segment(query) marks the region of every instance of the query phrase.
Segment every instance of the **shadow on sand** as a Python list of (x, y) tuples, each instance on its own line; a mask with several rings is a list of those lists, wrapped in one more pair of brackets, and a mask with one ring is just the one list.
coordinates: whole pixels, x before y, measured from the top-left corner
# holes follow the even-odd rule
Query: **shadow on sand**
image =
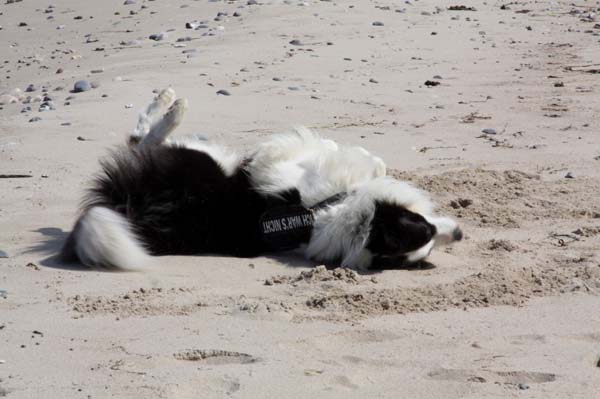
[[(38, 233), (43, 236), (41, 240), (24, 251), (25, 254), (31, 254), (36, 253), (46, 257), (37, 262), (41, 265), (50, 268), (67, 270), (90, 271), (119, 271), (114, 269), (90, 268), (70, 258), (65, 259), (60, 253), (69, 235), (69, 232), (53, 227), (44, 227), (33, 231)], [(265, 254), (265, 257), (276, 261), (287, 267), (295, 268), (304, 267), (316, 267), (319, 263), (306, 259), (299, 250), (285, 252)], [(430, 262), (424, 261), (408, 265), (398, 261), (390, 261), (376, 266), (367, 271), (357, 271), (364, 275), (377, 274), (384, 270), (396, 269), (409, 270), (428, 270), (437, 267)], [(341, 266), (333, 262), (332, 264), (324, 264), (329, 269), (333, 269)]]

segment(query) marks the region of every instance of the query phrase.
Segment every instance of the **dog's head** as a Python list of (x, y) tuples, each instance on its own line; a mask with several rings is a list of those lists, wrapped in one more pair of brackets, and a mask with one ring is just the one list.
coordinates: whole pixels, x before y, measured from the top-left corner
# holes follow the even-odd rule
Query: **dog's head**
[(462, 232), (456, 223), (451, 218), (435, 217), (425, 215), (412, 211), (397, 203), (386, 202), (375, 200), (373, 215), (370, 225), (368, 238), (365, 247), (375, 259), (380, 260), (399, 261), (405, 264), (419, 261), (427, 257), (435, 245), (445, 244), (462, 239)]
[(432, 204), (424, 192), (406, 183), (382, 176), (359, 186), (338, 206), (332, 208), (322, 219), (318, 218), (308, 250), (310, 255), (318, 259), (324, 253), (328, 255), (337, 254), (341, 257), (343, 266), (363, 269), (375, 266), (381, 261), (399, 266), (403, 266), (420, 261), (427, 257), (435, 246), (446, 244), (462, 239), (462, 233), (456, 222), (452, 218), (434, 216)]

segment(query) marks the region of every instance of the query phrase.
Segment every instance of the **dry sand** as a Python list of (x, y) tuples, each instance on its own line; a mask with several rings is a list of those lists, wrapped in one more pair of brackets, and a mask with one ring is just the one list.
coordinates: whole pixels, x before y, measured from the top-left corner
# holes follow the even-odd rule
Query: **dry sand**
[[(600, 398), (600, 148), (599, 121), (600, 26), (595, 23), (596, 1), (511, 2), (365, 1), (233, 1), (56, 1), (8, 1), (0, 6), (0, 175), (0, 398), (129, 398), (314, 397), (465, 398)], [(392, 174), (430, 191), (442, 210), (460, 219), (467, 238), (453, 247), (434, 252), (429, 268), (381, 271), (361, 275), (348, 270), (318, 268), (294, 254), (248, 259), (209, 257), (162, 257), (144, 273), (116, 273), (64, 268), (52, 258), (73, 224), (79, 199), (106, 150), (122, 142), (155, 90), (170, 86), (189, 100), (191, 109), (177, 134), (198, 133), (244, 150), (269, 134), (303, 123), (340, 142), (361, 145), (386, 159)], [(79, 79), (95, 87), (79, 94), (69, 92)], [(463, 4), (476, 10), (450, 11), (447, 6)], [(186, 29), (186, 23), (195, 21), (198, 29)]]

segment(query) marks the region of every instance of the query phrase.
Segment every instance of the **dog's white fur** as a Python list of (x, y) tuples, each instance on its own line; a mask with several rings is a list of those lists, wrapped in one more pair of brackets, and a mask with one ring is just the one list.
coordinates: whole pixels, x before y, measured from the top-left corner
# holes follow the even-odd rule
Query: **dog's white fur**
[[(414, 262), (427, 257), (434, 245), (451, 242), (458, 225), (451, 218), (433, 216), (433, 205), (424, 192), (406, 183), (387, 177), (384, 161), (360, 147), (345, 147), (325, 139), (307, 128), (297, 128), (294, 132), (274, 136), (258, 146), (246, 168), (256, 189), (261, 192), (271, 194), (294, 188), (300, 192), (304, 207), (310, 207), (340, 192), (348, 194), (344, 200), (316, 211), (312, 237), (304, 249), (309, 258), (319, 261), (340, 258), (343, 266), (362, 269), (370, 266), (373, 256), (366, 247), (376, 199), (400, 205), (413, 212), (421, 214), (427, 221), (436, 226), (438, 233), (429, 243), (406, 255), (409, 261)], [(149, 258), (124, 216), (105, 208), (93, 207), (79, 221), (74, 229), (79, 229), (75, 252), (87, 264), (107, 264), (122, 268), (138, 269), (148, 262)], [(160, 93), (151, 105), (141, 114), (133, 136), (138, 137), (140, 146), (166, 145), (179, 146), (209, 154), (222, 168), (227, 175), (232, 175), (242, 162), (243, 156), (222, 146), (192, 137), (173, 139), (166, 138), (181, 122), (188, 103), (184, 100), (175, 100), (175, 92), (169, 88)]]

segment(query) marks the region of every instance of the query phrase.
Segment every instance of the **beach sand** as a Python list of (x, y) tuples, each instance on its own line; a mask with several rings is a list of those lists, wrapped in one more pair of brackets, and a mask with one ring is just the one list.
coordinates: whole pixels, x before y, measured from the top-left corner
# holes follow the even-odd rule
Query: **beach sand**
[[(12, 398), (304, 398), (308, 396), (338, 398), (591, 398), (600, 396), (600, 115), (600, 62), (598, 2), (470, 1), (456, 4), (440, 1), (125, 1), (90, 2), (63, 0), (46, 3), (24, 0), (0, 4), (0, 325), (0, 396)], [(159, 89), (171, 86), (191, 106), (176, 135), (199, 134), (246, 152), (269, 135), (303, 124), (343, 144), (360, 145), (385, 159), (390, 174), (429, 191), (442, 212), (458, 219), (466, 236), (460, 243), (433, 251), (430, 268), (387, 270), (363, 274), (343, 269), (325, 269), (293, 253), (247, 259), (211, 256), (156, 258), (145, 272), (119, 273), (68, 267), (54, 259), (73, 224), (79, 203), (102, 158), (131, 132), (141, 111)], [(72, 93), (75, 83), (82, 80), (85, 91)]]

